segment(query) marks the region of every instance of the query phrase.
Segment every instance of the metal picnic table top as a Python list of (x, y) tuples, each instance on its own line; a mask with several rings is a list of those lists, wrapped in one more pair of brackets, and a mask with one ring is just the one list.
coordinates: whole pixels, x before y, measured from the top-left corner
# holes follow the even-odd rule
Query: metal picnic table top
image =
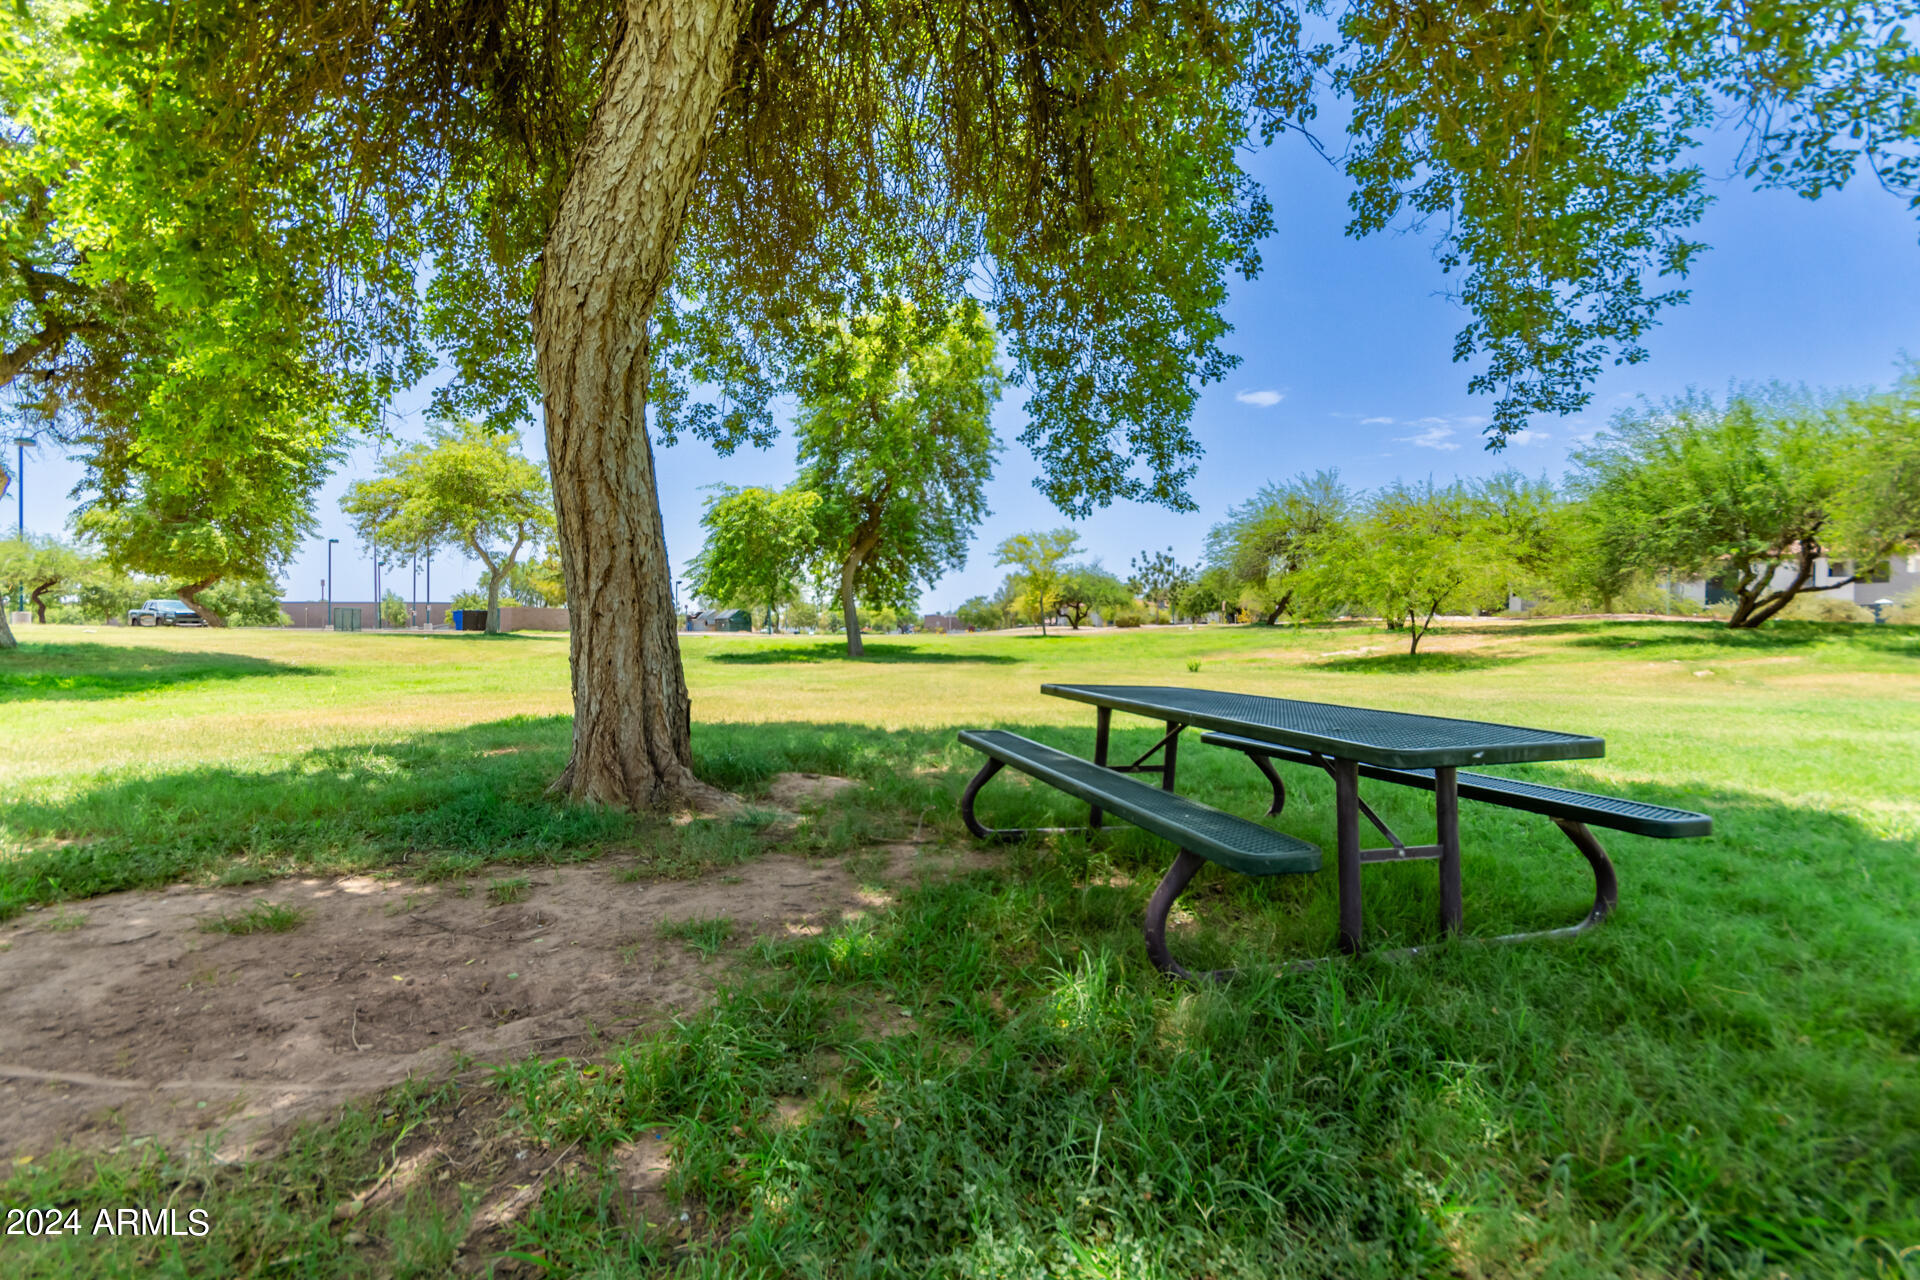
[(1603, 738), (1485, 722), (1229, 692), (1160, 686), (1051, 684), (1042, 684), (1042, 693), (1171, 723), (1175, 722), (1319, 752), (1332, 758), (1402, 769), (1437, 768), (1599, 757), (1606, 753)]

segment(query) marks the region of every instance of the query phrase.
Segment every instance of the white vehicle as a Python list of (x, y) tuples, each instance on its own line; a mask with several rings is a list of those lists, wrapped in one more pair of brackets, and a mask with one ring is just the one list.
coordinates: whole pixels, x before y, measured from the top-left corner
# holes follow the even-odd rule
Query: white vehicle
[(148, 600), (141, 607), (127, 611), (127, 626), (207, 626), (206, 621), (180, 600)]

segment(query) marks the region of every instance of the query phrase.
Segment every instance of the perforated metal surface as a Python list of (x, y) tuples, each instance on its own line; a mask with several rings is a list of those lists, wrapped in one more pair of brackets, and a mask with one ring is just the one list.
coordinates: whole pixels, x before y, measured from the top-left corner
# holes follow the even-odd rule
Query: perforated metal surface
[(1041, 692), (1139, 715), (1242, 735), (1259, 740), (1314, 749), (1336, 757), (1397, 768), (1475, 765), (1604, 756), (1604, 742), (1601, 738), (1499, 724), (1243, 694), (1173, 687), (1043, 684)]
[[(1711, 817), (1696, 812), (1532, 782), (1464, 771), (1456, 775), (1459, 797), (1658, 838), (1684, 838), (1711, 834)], [(1202, 742), (1237, 749), (1254, 749), (1273, 757), (1301, 763), (1313, 763), (1306, 750), (1268, 744), (1238, 735), (1211, 733), (1202, 735)], [(1432, 769), (1399, 769), (1362, 766), (1361, 776), (1432, 789), (1434, 785)]]
[(1310, 843), (1135, 780), (1081, 758), (1004, 730), (962, 731), (960, 741), (1068, 793), (1222, 865), (1252, 875), (1316, 871), (1321, 860), (1318, 848)]

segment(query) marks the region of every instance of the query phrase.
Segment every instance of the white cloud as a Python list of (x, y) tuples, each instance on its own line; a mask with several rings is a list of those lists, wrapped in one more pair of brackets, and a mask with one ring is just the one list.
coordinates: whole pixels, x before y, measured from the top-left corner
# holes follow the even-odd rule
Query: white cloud
[(1395, 420), (1390, 417), (1368, 417), (1360, 419), (1360, 425), (1389, 425), (1393, 424)]
[(1425, 419), (1421, 422), (1433, 422), (1441, 424), (1429, 426), (1426, 430), (1415, 436), (1398, 438), (1399, 442), (1445, 451), (1456, 450), (1461, 446), (1447, 439), (1456, 433), (1454, 428), (1444, 424), (1444, 420), (1432, 419)]
[(1237, 393), (1235, 398), (1238, 402), (1264, 408), (1276, 405), (1284, 398), (1282, 392), (1270, 389), (1243, 391)]
[(1521, 446), (1527, 446), (1552, 439), (1550, 433), (1528, 429), (1522, 429), (1510, 434), (1507, 438), (1508, 443)]

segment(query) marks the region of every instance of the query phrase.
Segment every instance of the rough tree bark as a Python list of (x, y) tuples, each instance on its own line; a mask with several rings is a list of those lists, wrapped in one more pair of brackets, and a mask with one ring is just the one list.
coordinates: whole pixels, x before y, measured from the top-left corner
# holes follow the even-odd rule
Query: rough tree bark
[(178, 594), (181, 601), (185, 604), (210, 627), (224, 627), (228, 625), (224, 617), (201, 604), (197, 598), (200, 593), (208, 589), (220, 580), (219, 575), (204, 578), (178, 590)]
[(16, 648), (18, 643), (10, 628), (7, 613), (10, 601), (0, 600), (0, 650), (10, 650)]
[(563, 564), (571, 615), (570, 647), (575, 719), (571, 760), (555, 785), (578, 799), (638, 809), (719, 800), (691, 771), (690, 706), (677, 643), (668, 558), (644, 413), (650, 308), (669, 275), (677, 236), (729, 75), (740, 17), (741, 0), (630, 0), (625, 29), (548, 235), (532, 318)]
[(1750, 570), (1737, 589), (1735, 609), (1727, 625), (1732, 629), (1755, 629), (1787, 607), (1798, 594), (1812, 594), (1854, 584), (1857, 574), (1820, 586), (1807, 586), (1814, 573), (1816, 560), (1823, 554), (1820, 544), (1809, 537), (1801, 540), (1796, 557), (1795, 577), (1783, 588), (1767, 592), (1777, 568), (1771, 561), (1759, 570)]

